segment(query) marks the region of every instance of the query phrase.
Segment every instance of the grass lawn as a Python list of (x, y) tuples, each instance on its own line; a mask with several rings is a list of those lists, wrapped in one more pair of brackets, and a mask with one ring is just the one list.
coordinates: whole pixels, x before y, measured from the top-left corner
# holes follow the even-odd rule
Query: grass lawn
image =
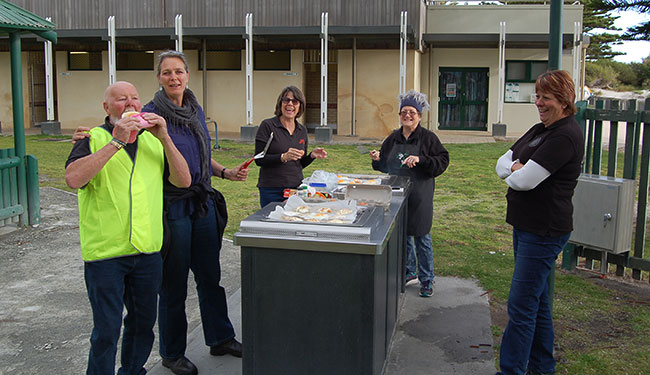
[[(434, 224), (432, 228), (436, 273), (440, 275), (477, 279), (483, 288), (489, 292), (497, 356), (500, 337), (507, 322), (506, 303), (513, 266), (511, 243), (511, 227), (505, 223), (505, 198), (506, 186), (494, 173), (495, 160), (509, 148), (510, 143), (497, 142), (489, 144), (447, 144), (451, 161), (448, 170), (436, 180), (436, 191), (434, 201)], [(589, 272), (567, 273), (559, 270), (556, 274), (554, 312), (556, 327), (556, 356), (558, 360), (558, 374), (650, 374), (650, 342), (647, 337), (650, 330), (650, 290), (647, 273), (643, 274), (644, 282), (599, 277)], [(41, 186), (50, 186), (68, 190), (63, 179), (65, 162), (71, 147), (67, 137), (27, 136), (27, 152), (36, 156), (39, 162), (39, 174)], [(230, 239), (237, 230), (240, 221), (259, 208), (257, 188), (258, 168), (253, 165), (247, 182), (234, 182), (213, 178), (213, 185), (225, 195), (229, 209), (229, 223), (225, 233)], [(327, 145), (328, 159), (316, 161), (304, 171), (307, 177), (316, 169), (346, 173), (372, 173), (369, 156), (360, 154), (354, 145)], [(254, 145), (222, 140), (220, 144), (222, 148), (213, 152), (214, 159), (227, 166), (234, 166), (252, 155)], [(13, 147), (13, 137), (0, 137), (0, 148)]]

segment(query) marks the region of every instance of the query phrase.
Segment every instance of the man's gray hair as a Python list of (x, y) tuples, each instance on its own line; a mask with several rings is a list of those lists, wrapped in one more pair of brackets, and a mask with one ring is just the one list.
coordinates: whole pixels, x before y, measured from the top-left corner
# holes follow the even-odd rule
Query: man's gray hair
[(413, 101), (420, 105), (422, 109), (422, 111), (426, 111), (430, 110), (430, 106), (426, 94), (425, 94), (412, 89), (407, 92), (398, 96), (398, 99), (401, 105), (404, 100), (409, 99), (409, 101)]

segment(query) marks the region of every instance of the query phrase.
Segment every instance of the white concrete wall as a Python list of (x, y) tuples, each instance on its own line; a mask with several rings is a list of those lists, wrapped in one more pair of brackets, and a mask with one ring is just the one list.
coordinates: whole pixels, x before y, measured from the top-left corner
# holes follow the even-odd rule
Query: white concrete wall
[[(510, 4), (506, 6), (492, 5), (471, 5), (455, 6), (451, 5), (429, 6), (427, 10), (427, 20), (426, 33), (453, 34), (483, 34), (488, 33), (499, 34), (499, 21), (507, 21), (507, 33), (519, 34), (548, 33), (549, 27), (549, 15), (550, 5), (526, 5)], [(563, 27), (564, 33), (572, 33), (575, 21), (582, 21), (583, 5), (565, 5), (563, 11)]]
[[(67, 56), (65, 52), (57, 52), (59, 112), (59, 119), (63, 128), (73, 129), (80, 125), (93, 126), (101, 123), (105, 115), (102, 107), (103, 93), (108, 83), (108, 59), (107, 52), (103, 53), (103, 71), (67, 71)], [(220, 131), (239, 132), (242, 125), (246, 123), (245, 70), (244, 60), (241, 71), (207, 71), (208, 93), (208, 103), (206, 116), (217, 121)], [(302, 50), (293, 50), (291, 54), (291, 73), (297, 73), (289, 76), (286, 71), (254, 71), (253, 78), (254, 123), (258, 124), (265, 118), (272, 117), (278, 94), (286, 85), (295, 85), (303, 90), (303, 79)], [(159, 86), (155, 71), (116, 71), (117, 79), (131, 82), (138, 88), (143, 105), (152, 99)], [(185, 51), (190, 71), (189, 87), (195, 94), (199, 102), (203, 105), (203, 72), (198, 69), (198, 51), (193, 49)], [(242, 60), (245, 55), (242, 51)]]

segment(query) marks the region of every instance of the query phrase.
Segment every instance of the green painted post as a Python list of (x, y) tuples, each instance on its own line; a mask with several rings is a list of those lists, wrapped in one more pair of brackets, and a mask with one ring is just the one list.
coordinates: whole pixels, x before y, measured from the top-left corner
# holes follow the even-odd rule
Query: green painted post
[[(635, 130), (638, 125), (640, 130), (640, 125), (636, 122), (626, 122), (626, 131), (625, 142), (624, 157), (623, 178), (630, 179), (635, 179), (636, 173), (636, 167), (638, 160), (638, 138)], [(628, 105), (627, 112), (634, 112), (636, 109), (636, 99), (628, 100)], [(636, 149), (636, 155), (634, 154)]]
[[(596, 120), (594, 128), (593, 151), (592, 164), (592, 174), (599, 175), (601, 174), (602, 148), (602, 120)], [(604, 107), (604, 101), (599, 99), (596, 103), (596, 110), (599, 114)]]
[[(19, 206), (18, 194), (17, 173), (17, 165), (9, 170), (10, 178), (9, 191), (10, 189), (10, 200), (12, 206)], [(15, 149), (9, 149), (8, 157), (17, 159), (20, 164), (21, 159), (16, 157)], [(19, 219), (18, 217), (12, 217), (11, 220), (12, 223), (18, 223)]]
[[(611, 177), (615, 177), (617, 163), (618, 141), (618, 121), (610, 121), (610, 129), (609, 138), (608, 153), (607, 176)], [(618, 111), (620, 107), (619, 104), (619, 100), (611, 100), (609, 104), (609, 109)]]
[(561, 59), (562, 55), (563, 13), (563, 0), (551, 0), (550, 5), (549, 41), (549, 70), (553, 70), (562, 69), (562, 63)]
[[(587, 129), (586, 110), (588, 106), (588, 101), (578, 101), (576, 104), (577, 112), (575, 117), (577, 121), (585, 139), (587, 139)], [(583, 163), (583, 167), (582, 172), (586, 171), (585, 170), (585, 163)], [(588, 148), (586, 143), (584, 147)]]
[[(21, 160), (20, 165), (17, 166), (18, 201), (23, 208), (27, 208), (28, 202), (27, 195), (25, 157), (24, 113), (23, 104), (22, 70), (21, 61), (21, 41), (19, 32), (10, 33), (10, 52), (11, 68), (12, 98), (14, 129), (14, 147), (17, 155)], [(23, 214), (19, 216), (19, 226), (25, 226), (29, 221), (28, 215), (28, 210), (25, 209)]]
[(29, 221), (29, 225), (37, 225), (41, 223), (40, 206), (39, 179), (38, 174), (38, 161), (36, 157), (32, 155), (27, 155), (26, 159), (27, 163), (27, 183), (28, 199)]

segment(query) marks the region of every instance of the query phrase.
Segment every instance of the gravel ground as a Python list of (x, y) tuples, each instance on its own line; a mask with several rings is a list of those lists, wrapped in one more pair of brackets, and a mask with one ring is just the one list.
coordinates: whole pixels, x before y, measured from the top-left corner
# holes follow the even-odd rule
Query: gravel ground
[[(0, 329), (0, 374), (80, 374), (85, 372), (92, 321), (90, 308), (87, 298), (83, 275), (83, 263), (80, 257), (77, 202), (76, 194), (52, 188), (42, 188), (40, 197), (42, 222), (37, 228), (30, 227), (17, 229), (0, 235)], [(240, 287), (239, 247), (224, 246), (221, 259), (223, 284), (229, 296)], [(195, 285), (191, 276), (187, 306), (189, 330), (194, 329), (200, 322)], [(146, 368), (150, 368), (159, 360), (157, 338)]]

